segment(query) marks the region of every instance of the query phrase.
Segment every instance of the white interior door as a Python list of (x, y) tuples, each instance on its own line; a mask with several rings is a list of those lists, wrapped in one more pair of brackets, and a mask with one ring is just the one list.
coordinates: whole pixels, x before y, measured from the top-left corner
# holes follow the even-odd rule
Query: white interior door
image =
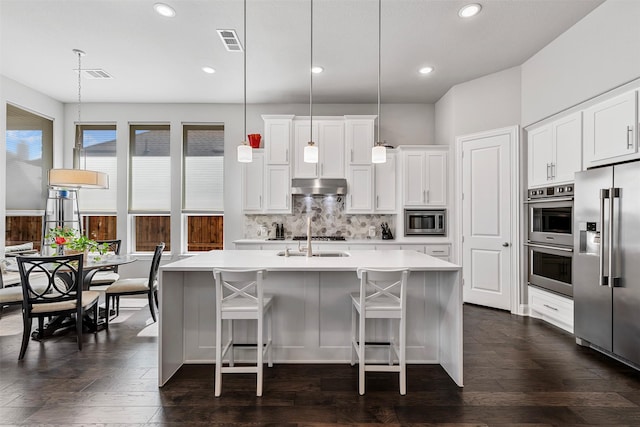
[(460, 139), (462, 151), (462, 233), (463, 297), (466, 302), (502, 309), (511, 310), (512, 279), (513, 257), (515, 253), (512, 243), (512, 222), (517, 214), (517, 200), (513, 200), (512, 181), (512, 153), (514, 141), (517, 137), (516, 127), (483, 133)]

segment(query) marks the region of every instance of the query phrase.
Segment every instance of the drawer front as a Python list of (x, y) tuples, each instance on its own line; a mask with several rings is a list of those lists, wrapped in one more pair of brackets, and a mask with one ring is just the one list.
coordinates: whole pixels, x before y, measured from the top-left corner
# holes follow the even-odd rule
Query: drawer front
[(433, 256), (438, 257), (448, 257), (450, 254), (450, 246), (448, 245), (426, 245), (426, 253)]
[[(554, 294), (543, 291), (533, 287), (529, 287), (529, 304), (530, 310), (538, 313), (544, 317), (560, 322), (566, 326), (570, 326), (571, 333), (573, 329), (573, 300), (568, 299)], [(566, 330), (570, 330), (565, 327), (562, 327)]]

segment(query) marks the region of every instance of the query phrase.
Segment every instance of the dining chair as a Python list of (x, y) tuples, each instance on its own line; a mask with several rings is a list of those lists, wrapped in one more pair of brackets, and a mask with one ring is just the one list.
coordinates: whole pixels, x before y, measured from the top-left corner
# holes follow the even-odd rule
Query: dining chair
[[(105, 303), (106, 319), (105, 326), (107, 330), (109, 327), (110, 300), (114, 298), (118, 299), (117, 303), (119, 307), (119, 297), (127, 295), (147, 295), (148, 299), (149, 307), (153, 321), (156, 322), (156, 314), (154, 304), (157, 308), (158, 304), (157, 290), (158, 288), (158, 273), (162, 253), (166, 244), (162, 242), (156, 246), (151, 263), (149, 276), (146, 278), (132, 278), (120, 279), (108, 286), (105, 290)], [(119, 310), (116, 310), (116, 315), (118, 315)]]
[[(119, 279), (118, 266), (105, 267), (101, 269), (94, 274), (90, 283), (90, 287), (97, 286), (102, 286), (111, 284)], [(118, 255), (120, 254), (121, 242), (120, 238), (113, 240), (101, 240), (96, 242), (99, 244), (107, 244), (107, 253)]]
[[(94, 330), (97, 330), (99, 292), (93, 291), (83, 291), (83, 254), (49, 257), (17, 257), (18, 266), (21, 279), (22, 295), (23, 334), (19, 360), (23, 359), (28, 345), (31, 332), (33, 318), (37, 318), (40, 330), (44, 330), (44, 317), (70, 316), (75, 317), (75, 324), (77, 336), (78, 349), (82, 351), (82, 341), (83, 319), (86, 313), (93, 311)], [(39, 285), (45, 284), (44, 289)]]
[[(357, 356), (359, 364), (359, 395), (365, 395), (365, 372), (399, 372), (400, 395), (406, 395), (406, 292), (409, 270), (404, 269), (384, 270), (382, 269), (357, 269), (357, 274), (360, 279), (360, 289), (358, 293), (351, 294), (352, 307), (351, 338), (352, 348), (351, 363), (353, 367)], [(389, 333), (388, 342), (367, 341), (366, 324), (366, 319), (388, 319), (389, 323), (388, 328)], [(372, 347), (388, 347), (388, 364), (380, 364), (366, 363), (365, 351), (367, 346)], [(397, 340), (394, 335), (392, 322), (398, 319)], [(393, 364), (397, 358), (398, 364)]]
[[(257, 373), (256, 396), (262, 396), (263, 386), (263, 366), (264, 355), (267, 354), (269, 367), (273, 367), (272, 344), (272, 309), (273, 296), (263, 294), (263, 280), (266, 275), (266, 270), (242, 270), (214, 269), (213, 274), (216, 287), (216, 301), (215, 305), (216, 319), (216, 353), (214, 391), (216, 398), (221, 395), (222, 373)], [(256, 335), (256, 344), (235, 343), (233, 332), (233, 320), (257, 320)], [(255, 366), (234, 366), (234, 346), (251, 347), (255, 346), (257, 351), (257, 360)], [(224, 320), (228, 320), (228, 338), (223, 347), (222, 333)], [(265, 343), (264, 336), (264, 329), (265, 317), (267, 325), (267, 337)], [(225, 354), (229, 355), (228, 366), (223, 366)]]

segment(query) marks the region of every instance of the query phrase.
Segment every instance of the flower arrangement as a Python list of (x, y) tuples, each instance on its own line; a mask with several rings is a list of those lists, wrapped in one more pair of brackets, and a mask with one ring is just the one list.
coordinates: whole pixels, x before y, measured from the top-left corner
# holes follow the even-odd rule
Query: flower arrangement
[(77, 229), (66, 227), (57, 226), (57, 227), (50, 229), (45, 238), (49, 240), (51, 248), (57, 248), (59, 253), (64, 250), (80, 253), (96, 252), (104, 256), (108, 249), (108, 244), (104, 243), (100, 244), (84, 235), (80, 235)]

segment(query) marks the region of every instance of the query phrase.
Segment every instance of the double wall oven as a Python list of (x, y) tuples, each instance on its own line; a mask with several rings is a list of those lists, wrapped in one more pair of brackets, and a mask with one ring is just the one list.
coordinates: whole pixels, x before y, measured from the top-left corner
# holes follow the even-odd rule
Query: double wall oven
[(528, 249), (528, 280), (531, 285), (570, 297), (573, 295), (572, 280), (573, 234), (573, 184), (557, 186), (529, 190), (527, 203), (528, 207), (528, 239), (526, 245)]

